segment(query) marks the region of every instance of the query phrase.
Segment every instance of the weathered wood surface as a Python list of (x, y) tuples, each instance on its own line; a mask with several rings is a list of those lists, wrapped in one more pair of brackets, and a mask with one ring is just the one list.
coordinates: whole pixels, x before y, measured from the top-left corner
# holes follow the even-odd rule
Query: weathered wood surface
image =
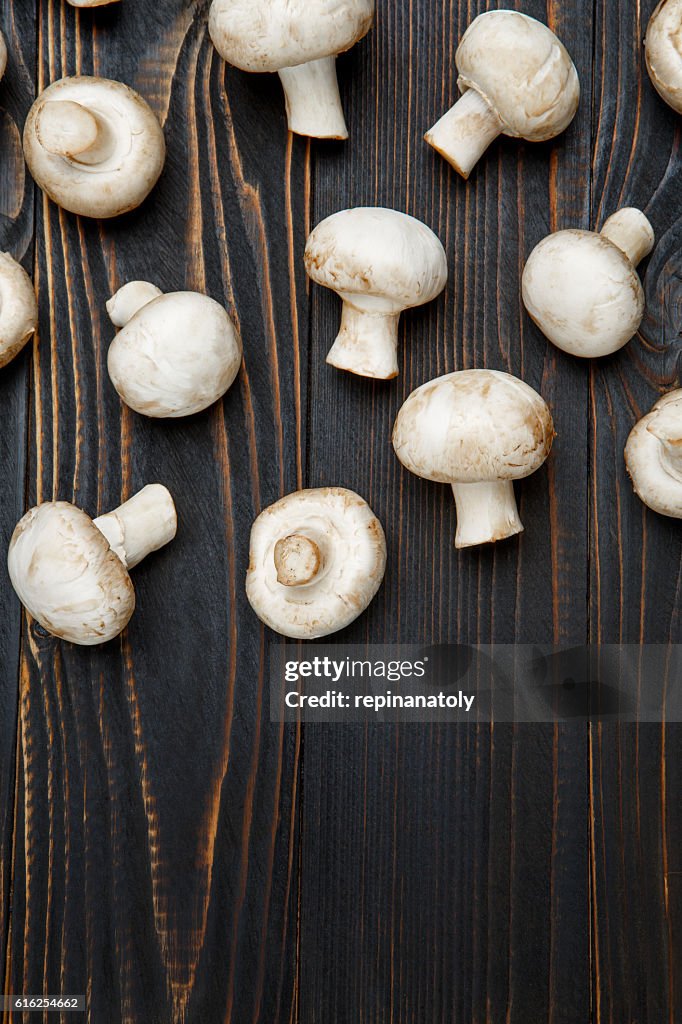
[[(98, 650), (70, 648), (23, 622), (2, 567), (0, 719), (0, 948), (7, 992), (87, 992), (93, 1024), (378, 1020), (582, 1024), (586, 1021), (676, 1022), (680, 1014), (681, 826), (675, 798), (682, 762), (676, 727), (278, 727), (268, 722), (267, 647), (274, 638), (255, 621), (243, 594), (250, 522), (262, 507), (298, 485), (343, 484), (363, 493), (387, 527), (390, 562), (386, 584), (368, 612), (338, 641), (487, 642), (679, 641), (681, 535), (675, 524), (646, 512), (633, 496), (622, 465), (622, 445), (635, 418), (679, 378), (679, 121), (655, 95), (644, 72), (640, 44), (653, 2), (527, 0), (519, 7), (554, 26), (575, 59), (582, 81), (581, 113), (564, 137), (545, 147), (504, 140), (494, 145), (466, 185), (422, 141), (423, 133), (456, 97), (453, 49), (484, 0), (378, 0), (377, 29), (338, 64), (352, 138), (344, 145), (288, 138), (277, 79), (225, 70), (206, 37), (207, 0), (142, 0), (78, 13), (60, 0), (2, 1), (3, 23), (14, 57), (0, 91), (3, 131), (0, 225), (3, 246), (33, 262), (42, 315), (37, 346), (0, 375), (3, 421), (1, 535), (4, 545), (23, 507), (59, 495), (99, 514), (151, 479), (167, 483), (177, 501), (181, 525), (176, 542), (134, 571), (139, 608), (124, 638)], [(408, 391), (431, 376), (474, 365), (509, 370), (538, 388), (552, 406), (559, 436), (549, 465), (518, 488), (525, 535), (491, 550), (454, 552), (455, 511), (449, 490), (414, 478), (399, 466), (389, 446), (393, 418)], [(337, 297), (306, 286), (300, 256), (309, 225), (344, 205), (386, 204), (425, 219), (444, 240), (452, 268), (447, 291), (435, 304), (403, 317), (399, 380), (384, 385), (350, 378), (324, 365), (340, 317)], [(93, 71), (129, 82), (151, 102), (165, 126), (170, 156), (161, 183), (141, 210), (112, 224), (81, 221), (45, 202), (24, 182), (16, 135), (34, 91), (64, 74)], [(106, 352), (112, 333), (103, 304), (115, 286), (140, 276), (166, 289), (194, 287), (223, 300), (241, 325), (246, 368), (222, 404), (186, 422), (151, 422), (122, 408), (106, 376)], [(613, 359), (584, 365), (551, 348), (521, 310), (518, 276), (531, 247), (551, 229), (599, 223), (624, 202), (645, 207), (660, 242), (646, 268), (648, 314), (639, 339)]]

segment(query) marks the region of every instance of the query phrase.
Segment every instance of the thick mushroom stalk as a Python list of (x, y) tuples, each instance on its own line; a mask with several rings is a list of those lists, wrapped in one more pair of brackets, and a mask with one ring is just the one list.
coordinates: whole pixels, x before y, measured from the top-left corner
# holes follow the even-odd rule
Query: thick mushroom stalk
[(336, 68), (336, 56), (331, 56), (296, 66), (279, 69), (278, 74), (284, 89), (289, 131), (304, 136), (344, 140), (349, 137), (340, 97)]
[(639, 210), (635, 208), (623, 208), (609, 217), (602, 227), (600, 234), (619, 248), (627, 257), (634, 268), (653, 250), (655, 238), (652, 226), (647, 217)]
[(472, 89), (468, 89), (455, 104), (425, 135), (425, 140), (452, 165), (463, 178), (467, 179), (475, 166), (491, 144), (504, 130), (503, 122), (491, 104), (479, 93)]
[(171, 495), (165, 487), (159, 484), (148, 485), (118, 508), (93, 520), (94, 524), (107, 539), (111, 548), (129, 570), (133, 568), (152, 552), (164, 546), (174, 538), (177, 530), (177, 515)]
[(502, 480), (493, 482), (467, 483), (453, 483), (452, 488), (456, 504), (457, 520), (455, 547), (460, 549), (503, 540), (523, 532), (524, 528), (519, 516), (512, 480)]
[(110, 157), (115, 147), (115, 141), (110, 130), (102, 120), (80, 103), (64, 100), (46, 102), (38, 111), (35, 122), (35, 129), (39, 142), (48, 153), (57, 156), (93, 166), (104, 162)]
[(277, 581), (281, 584), (288, 587), (298, 587), (307, 585), (316, 579), (322, 567), (322, 558), (320, 549), (315, 541), (307, 537), (299, 535), (292, 535), (276, 541), (274, 552), (274, 561), (277, 574)]
[(400, 313), (387, 313), (364, 311), (346, 299), (343, 303), (340, 330), (325, 361), (334, 367), (363, 376), (387, 380), (395, 377), (399, 374), (398, 349)]
[(636, 492), (643, 502), (655, 512), (682, 520), (682, 390), (677, 389), (663, 396), (635, 426), (629, 436), (625, 450), (625, 462)]

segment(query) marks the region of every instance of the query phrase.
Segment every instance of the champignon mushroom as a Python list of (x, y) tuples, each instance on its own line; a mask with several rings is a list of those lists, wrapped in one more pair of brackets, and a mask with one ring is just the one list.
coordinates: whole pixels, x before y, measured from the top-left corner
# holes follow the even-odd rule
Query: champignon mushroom
[(482, 13), (471, 24), (463, 36), (455, 55), (461, 97), (425, 136), (427, 142), (434, 148), (466, 179), (489, 145), (501, 134), (535, 142), (551, 139), (565, 130), (574, 117), (578, 107), (580, 90), (577, 72), (565, 47), (546, 25), (517, 11), (499, 10)]
[(10, 578), (17, 595), (30, 614), (51, 634), (76, 644), (89, 646), (105, 642), (117, 636), (129, 622), (135, 608), (135, 593), (128, 572), (150, 553), (170, 542), (176, 534), (177, 520), (173, 500), (165, 486), (155, 484), (147, 486), (115, 510), (93, 520), (82, 510), (65, 501), (45, 502), (31, 509), (16, 526), (9, 546), (8, 565)]
[(386, 542), (381, 524), (368, 505), (358, 494), (344, 488), (327, 487), (299, 491), (288, 495), (264, 510), (254, 522), (251, 533), (250, 559), (246, 582), (247, 598), (259, 618), (279, 634), (295, 639), (316, 639), (345, 628), (366, 609), (377, 592), (384, 577), (386, 562)]
[(651, 16), (646, 33), (645, 44), (646, 65), (653, 85), (663, 100), (677, 112), (682, 114), (682, 0), (661, 0)]
[(3, 77), (6, 69), (8, 58), (8, 52), (5, 38), (2, 32), (0, 32), (0, 79)]
[(31, 280), (23, 268), (8, 253), (0, 253), (0, 368), (4, 367), (16, 356), (36, 330), (38, 318), (37, 304)]
[(284, 88), (289, 130), (297, 134), (321, 138), (346, 139), (348, 134), (340, 99), (335, 64), (337, 55), (353, 47), (372, 27), (376, 0), (213, 0), (209, 15), (209, 33), (218, 52), (225, 61), (247, 72), (277, 72)]
[(389, 379), (399, 373), (397, 355), (399, 318), (402, 311), (431, 301), (443, 291), (447, 280), (447, 260), (442, 244), (430, 228), (415, 218), (391, 209), (377, 208), (355, 208), (334, 214), (318, 224), (308, 239), (305, 251), (305, 264), (308, 275), (317, 283), (338, 293), (343, 301), (341, 329), (327, 357), (327, 364), (366, 377)]
[(54, 202), (72, 213), (95, 218), (110, 218), (134, 209), (147, 197), (160, 176), (165, 161), (165, 144), (162, 130), (153, 112), (140, 95), (122, 83), (97, 77), (77, 76), (56, 81), (40, 95), (29, 112), (24, 131), (24, 153), (30, 171), (37, 184)]
[(225, 394), (237, 376), (242, 358), (241, 340), (228, 314), (220, 304), (203, 294), (188, 291), (165, 294), (149, 282), (135, 281), (124, 286), (107, 303), (108, 313), (115, 326), (122, 328), (115, 336), (108, 353), (108, 371), (113, 384), (122, 400), (137, 412), (150, 417), (182, 417), (204, 410)]
[(625, 450), (625, 462), (637, 495), (651, 510), (666, 516), (682, 519), (682, 388), (668, 393), (656, 402), (651, 411), (638, 422), (629, 435)]
[(504, 372), (480, 369), (455, 372), (425, 383), (409, 396), (399, 412), (393, 432), (393, 445), (400, 462), (418, 477), (452, 485), (457, 511), (456, 548), (463, 548), (502, 540), (522, 531), (513, 489), (513, 480), (524, 478), (537, 470), (549, 455), (555, 434), (551, 414), (544, 400), (526, 383)]
[(92, 8), (106, 5), (119, 1), (117, 0), (67, 0), (71, 5), (78, 8)]
[(623, 208), (606, 221), (600, 233), (578, 230), (565, 230), (549, 235), (538, 244), (529, 257), (522, 276), (523, 301), (528, 313), (547, 338), (562, 350), (580, 357), (599, 357), (613, 353), (625, 345), (638, 330), (644, 313), (645, 302), (643, 289), (635, 267), (653, 248), (654, 232), (646, 216), (635, 208)]

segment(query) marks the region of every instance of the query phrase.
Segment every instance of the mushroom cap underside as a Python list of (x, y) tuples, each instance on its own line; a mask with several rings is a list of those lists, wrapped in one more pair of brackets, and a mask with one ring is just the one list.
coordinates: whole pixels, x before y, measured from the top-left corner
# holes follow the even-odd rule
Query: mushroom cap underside
[(425, 479), (445, 483), (475, 483), (518, 479), (528, 476), (540, 467), (550, 453), (554, 437), (554, 429), (550, 410), (539, 394), (521, 380), (506, 373), (492, 370), (468, 370), (452, 373), (428, 382), (417, 389), (408, 397), (397, 417), (393, 434), (393, 445), (399, 459), (408, 470)]
[(558, 135), (570, 124), (577, 110), (580, 94), (578, 75), (570, 56), (561, 42), (546, 25), (517, 11), (500, 10), (481, 14), (471, 24), (463, 36), (456, 53), (456, 62), (459, 74), (458, 84), (462, 92), (472, 87), (487, 100), (502, 120), (504, 133), (534, 141), (544, 141)]
[(663, 396), (641, 420), (632, 429), (625, 447), (625, 463), (636, 493), (643, 503), (657, 513), (674, 518), (682, 518), (682, 473), (677, 472), (671, 462), (666, 460), (666, 450), (664, 442), (672, 433), (676, 436), (672, 446), (678, 449), (682, 435), (682, 390), (678, 389)]
[(448, 272), (446, 255), (440, 240), (428, 226), (409, 215), (385, 208), (356, 208), (338, 212), (319, 223), (308, 238), (305, 251), (305, 264), (308, 275), (315, 281), (357, 304), (362, 298), (364, 310), (380, 313), (393, 313), (431, 301), (444, 290)]
[(0, 368), (6, 365), (23, 347), (36, 330), (38, 318), (38, 308), (32, 282), (23, 267), (8, 254), (0, 252)]
[(70, 642), (87, 645), (103, 643), (118, 635), (127, 624), (135, 608), (134, 590), (125, 567), (86, 513), (67, 502), (46, 502), (30, 510), (17, 524), (9, 546), (8, 567), (13, 586), (22, 603), (36, 620), (49, 632)]
[(682, 113), (682, 0), (662, 0), (652, 14), (647, 30), (645, 42), (645, 54), (647, 67), (652, 83), (661, 97), (678, 113)]
[[(365, 610), (381, 585), (386, 567), (386, 543), (382, 525), (365, 501), (356, 493), (343, 488), (330, 487), (300, 491), (290, 494), (263, 511), (253, 524), (246, 587), (248, 599), (259, 618), (279, 634), (298, 639), (312, 639), (321, 637), (345, 628)], [(293, 587), (278, 581), (275, 550), (279, 542), (292, 537), (310, 539), (320, 553), (319, 572), (304, 586)]]
[(209, 15), (209, 32), (214, 45), (224, 60), (243, 70), (253, 72), (274, 72), (341, 53), (350, 48), (370, 30), (374, 18), (375, 0), (213, 0)]

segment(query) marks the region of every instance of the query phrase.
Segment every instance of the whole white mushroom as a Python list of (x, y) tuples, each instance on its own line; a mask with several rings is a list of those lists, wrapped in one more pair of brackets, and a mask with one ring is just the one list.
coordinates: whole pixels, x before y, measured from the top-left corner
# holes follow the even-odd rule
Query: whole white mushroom
[(636, 493), (645, 504), (654, 511), (666, 516), (682, 519), (682, 388), (668, 393), (656, 402), (651, 411), (638, 422), (630, 433), (625, 450), (625, 462)]
[(38, 309), (32, 282), (22, 266), (6, 253), (0, 253), (0, 368), (9, 363), (20, 351), (36, 331), (38, 319)]
[(661, 0), (651, 16), (646, 33), (645, 44), (646, 65), (653, 85), (663, 100), (677, 112), (682, 114), (682, 0)]

